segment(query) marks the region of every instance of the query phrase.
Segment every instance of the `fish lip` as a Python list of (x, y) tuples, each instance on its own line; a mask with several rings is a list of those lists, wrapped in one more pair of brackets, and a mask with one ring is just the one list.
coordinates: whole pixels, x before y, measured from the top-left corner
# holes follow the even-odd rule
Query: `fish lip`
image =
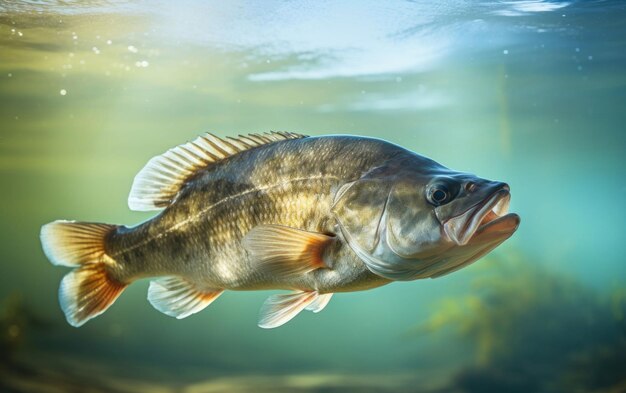
[(516, 230), (519, 225), (521, 221), (520, 216), (515, 213), (507, 213), (482, 225), (478, 227), (472, 239), (482, 235), (486, 232), (491, 228), (505, 221), (511, 221), (513, 225), (509, 228), (497, 232), (506, 233), (510, 235)]
[[(508, 211), (510, 200), (510, 190), (508, 185), (504, 185), (492, 193), (488, 198), (469, 208), (466, 212), (447, 220), (443, 225), (444, 231), (452, 241), (459, 245), (466, 245), (478, 233), (483, 233), (489, 228), (505, 220), (517, 217), (516, 221), (515, 230), (519, 222), (519, 216), (513, 213), (509, 214)], [(497, 216), (492, 219), (487, 218), (492, 213)]]

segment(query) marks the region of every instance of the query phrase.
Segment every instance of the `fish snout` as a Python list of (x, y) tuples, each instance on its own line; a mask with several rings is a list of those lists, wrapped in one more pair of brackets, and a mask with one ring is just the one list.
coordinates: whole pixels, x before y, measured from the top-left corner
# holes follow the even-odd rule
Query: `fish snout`
[(486, 192), (490, 194), (494, 192), (501, 192), (505, 194), (510, 192), (510, 186), (506, 183), (497, 181), (493, 181), (481, 179), (470, 179), (463, 182), (462, 187), (466, 194), (469, 195), (481, 192)]

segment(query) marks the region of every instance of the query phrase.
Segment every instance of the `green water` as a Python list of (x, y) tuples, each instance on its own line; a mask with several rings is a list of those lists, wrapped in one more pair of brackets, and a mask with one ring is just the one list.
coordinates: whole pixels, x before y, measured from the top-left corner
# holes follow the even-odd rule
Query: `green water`
[[(92, 385), (119, 379), (139, 381), (122, 391), (171, 391), (297, 391), (574, 391), (626, 389), (625, 351), (626, 223), (626, 6), (620, 1), (542, 1), (307, 2), (95, 1), (2, 1), (0, 5), (0, 296), (7, 299), (0, 325), (6, 338), (7, 371), (16, 365), (48, 376), (48, 386), (61, 379)], [(57, 288), (65, 270), (50, 265), (41, 251), (38, 236), (41, 225), (59, 218), (133, 225), (152, 216), (127, 209), (127, 197), (134, 176), (151, 157), (208, 130), (222, 136), (279, 130), (318, 135), (344, 133), (383, 138), (430, 157), (447, 166), (511, 184), (511, 209), (523, 218), (519, 231), (485, 260), (442, 279), (397, 283), (373, 291), (336, 295), (322, 314), (303, 313), (285, 326), (270, 331), (257, 328), (258, 309), (270, 292), (227, 293), (199, 315), (179, 321), (160, 314), (146, 302), (147, 280), (130, 286), (109, 311), (78, 330), (67, 325), (57, 302)], [(13, 391), (45, 391), (33, 386), (16, 388), (21, 373), (0, 373), (0, 386)]]

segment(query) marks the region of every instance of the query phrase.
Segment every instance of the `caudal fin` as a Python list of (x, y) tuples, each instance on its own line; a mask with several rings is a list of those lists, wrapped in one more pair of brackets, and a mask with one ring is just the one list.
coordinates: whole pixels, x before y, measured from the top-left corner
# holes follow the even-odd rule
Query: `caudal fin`
[(118, 226), (96, 223), (87, 223), (68, 221), (56, 221), (42, 226), (40, 237), (44, 252), (52, 264), (76, 268), (64, 277), (59, 288), (59, 301), (68, 322), (75, 327), (83, 325), (86, 321), (99, 315), (109, 308), (125, 288), (127, 284), (119, 282), (112, 278), (107, 268), (117, 263), (107, 255), (104, 247), (106, 236)]

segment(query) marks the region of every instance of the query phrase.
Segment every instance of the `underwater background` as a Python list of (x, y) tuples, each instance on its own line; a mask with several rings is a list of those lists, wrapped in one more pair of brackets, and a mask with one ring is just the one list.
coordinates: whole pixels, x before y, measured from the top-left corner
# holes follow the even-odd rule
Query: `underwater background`
[[(230, 1), (6, 1), (0, 1), (0, 391), (14, 392), (560, 392), (625, 392), (626, 384), (626, 2), (618, 1)], [(171, 319), (152, 308), (146, 299), (148, 279), (135, 284), (103, 315), (78, 329), (67, 325), (57, 300), (58, 284), (67, 270), (50, 265), (38, 242), (40, 226), (57, 218), (134, 225), (152, 216), (127, 209), (127, 197), (134, 176), (151, 157), (207, 131), (226, 136), (275, 130), (317, 135), (352, 134), (382, 138), (432, 158), (448, 167), (511, 184), (511, 210), (523, 218), (516, 234), (488, 256), (465, 269), (439, 279), (396, 283), (370, 291), (336, 295), (322, 314), (303, 313), (283, 327), (267, 331), (256, 327), (259, 306), (274, 291), (228, 292), (203, 312), (183, 320)]]

